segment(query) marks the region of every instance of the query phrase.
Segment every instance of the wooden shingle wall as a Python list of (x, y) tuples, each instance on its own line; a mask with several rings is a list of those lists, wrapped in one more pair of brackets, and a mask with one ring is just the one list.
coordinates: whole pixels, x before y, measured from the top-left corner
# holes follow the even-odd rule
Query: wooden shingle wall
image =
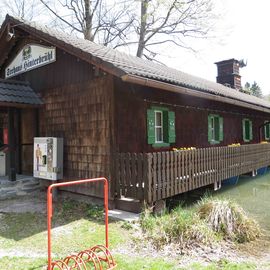
[[(24, 174), (29, 174), (29, 172), (32, 172), (33, 168), (33, 139), (36, 135), (36, 128), (37, 130), (35, 119), (35, 109), (22, 109), (20, 119), (21, 117), (21, 127), (23, 127), (20, 132), (21, 148), (21, 173)], [(17, 151), (19, 146), (18, 144)]]
[[(116, 80), (115, 85), (116, 114), (115, 118), (117, 149), (119, 153), (133, 153), (167, 151), (174, 147), (180, 148), (183, 147), (194, 147), (198, 148), (220, 146), (226, 146), (233, 143), (248, 144), (256, 143), (260, 142), (259, 132), (259, 128), (266, 120), (270, 119), (270, 114), (219, 102), (189, 96), (155, 89), (148, 87), (137, 86)], [(157, 106), (164, 107), (171, 111), (175, 112), (176, 142), (167, 147), (158, 148), (153, 146), (147, 142), (147, 110), (153, 106)], [(224, 135), (224, 139), (221, 143), (212, 145), (208, 140), (208, 114), (216, 114), (223, 117), (224, 127), (223, 125)], [(247, 118), (252, 121), (253, 131), (253, 139), (248, 143), (243, 141), (242, 119)]]
[[(40, 110), (40, 133), (43, 136), (54, 136), (64, 138), (64, 179), (77, 179), (90, 178), (103, 176), (110, 177), (110, 133), (111, 101), (112, 85), (110, 76), (106, 76), (94, 79), (86, 83), (76, 84), (49, 90), (44, 93), (43, 100), (46, 102), (44, 108)], [(88, 188), (80, 186), (72, 187), (73, 191), (79, 192), (84, 194), (97, 196), (101, 194), (102, 190), (99, 186), (90, 184)]]

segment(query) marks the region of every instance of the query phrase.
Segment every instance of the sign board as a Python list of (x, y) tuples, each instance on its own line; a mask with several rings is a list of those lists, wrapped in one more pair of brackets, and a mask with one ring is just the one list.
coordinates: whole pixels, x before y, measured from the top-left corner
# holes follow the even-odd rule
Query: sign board
[(63, 138), (45, 137), (35, 137), (34, 140), (34, 160), (33, 173), (34, 177), (50, 180), (55, 180), (62, 179), (63, 175)]
[(5, 70), (5, 78), (10, 78), (17, 75), (37, 68), (51, 63), (55, 61), (56, 61), (56, 51), (55, 47), (46, 47), (41, 45), (29, 44), (23, 47), (23, 48), (17, 55), (13, 60), (7, 67)]

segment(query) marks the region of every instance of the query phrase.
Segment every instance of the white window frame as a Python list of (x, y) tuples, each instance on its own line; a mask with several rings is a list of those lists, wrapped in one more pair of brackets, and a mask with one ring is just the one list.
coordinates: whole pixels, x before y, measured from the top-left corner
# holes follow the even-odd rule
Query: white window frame
[[(164, 127), (163, 126), (163, 111), (157, 110), (155, 110), (155, 143), (164, 143), (164, 136), (163, 131)], [(161, 115), (161, 124), (159, 127), (157, 124), (157, 113), (160, 113)], [(159, 141), (157, 139), (157, 129), (161, 129), (161, 139), (163, 140)]]

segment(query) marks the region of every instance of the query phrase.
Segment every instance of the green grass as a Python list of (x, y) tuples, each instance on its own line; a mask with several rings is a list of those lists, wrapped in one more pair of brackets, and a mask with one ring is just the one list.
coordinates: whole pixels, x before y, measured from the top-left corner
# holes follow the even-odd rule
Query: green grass
[(159, 258), (157, 259), (150, 259), (146, 257), (144, 258), (140, 258), (132, 257), (132, 258), (125, 256), (116, 256), (117, 268), (115, 269), (120, 270), (140, 270), (144, 269), (159, 270), (167, 270), (180, 269), (176, 267), (178, 266), (175, 262), (168, 262), (164, 260)]
[(22, 258), (15, 257), (2, 257), (4, 258), (0, 258), (0, 269), (5, 270), (45, 270), (47, 265), (47, 260), (45, 259)]
[[(153, 270), (252, 270), (256, 269), (255, 265), (251, 263), (230, 263), (225, 260), (217, 262), (210, 263), (209, 265), (205, 266), (199, 263), (193, 263), (186, 267), (177, 266), (177, 263), (173, 261), (171, 262), (166, 261), (160, 258), (156, 259), (129, 257), (121, 255), (121, 256), (117, 255), (115, 259), (117, 263), (117, 267), (116, 270), (140, 270), (144, 269)], [(7, 270), (45, 270), (47, 265), (46, 259), (35, 259), (23, 258), (9, 257), (0, 258), (0, 269)], [(262, 268), (266, 270), (270, 268)]]
[(229, 262), (226, 260), (221, 260), (221, 261), (210, 263), (210, 264), (206, 266), (199, 263), (193, 263), (188, 266), (184, 268), (179, 268), (179, 270), (255, 270), (256, 268), (255, 264), (249, 263), (248, 262), (242, 263), (235, 263)]
[[(177, 269), (175, 264), (166, 262), (161, 259), (134, 258), (130, 258), (122, 256), (116, 256), (117, 266), (116, 270), (140, 270), (144, 269), (159, 270), (168, 270)], [(5, 257), (0, 259), (0, 269), (7, 270), (41, 270), (46, 269), (46, 260), (42, 259), (14, 258)]]
[[(102, 213), (101, 216), (97, 217), (97, 211), (94, 209), (94, 214), (95, 218), (89, 216), (89, 206), (79, 204), (67, 207), (67, 204), (63, 204), (65, 205), (55, 209), (54, 212), (52, 238), (52, 247), (54, 255), (61, 257), (75, 251), (79, 251), (98, 244), (105, 244), (105, 228)], [(46, 217), (44, 214), (36, 213), (10, 213), (6, 214), (2, 214), (1, 219), (0, 234), (0, 249), (25, 251), (34, 252), (46, 255), (47, 253), (47, 228)], [(116, 222), (110, 222), (109, 233), (110, 231), (110, 247), (113, 248), (126, 241), (127, 231), (121, 228), (121, 224)]]
[[(30, 251), (32, 250), (46, 253), (47, 247), (47, 238), (46, 221), (44, 221), (42, 216), (38, 214), (6, 214), (2, 219), (2, 223), (4, 223), (5, 227), (0, 229), (0, 245), (2, 249), (15, 249), (17, 248)], [(89, 247), (98, 244), (103, 244), (105, 241), (105, 229), (104, 225), (88, 219), (81, 218), (74, 221), (70, 221), (60, 226), (56, 226), (52, 232), (53, 246), (53, 250), (55, 253), (64, 254)], [(125, 231), (121, 228), (119, 223), (110, 223), (110, 246), (113, 247), (125, 241)]]

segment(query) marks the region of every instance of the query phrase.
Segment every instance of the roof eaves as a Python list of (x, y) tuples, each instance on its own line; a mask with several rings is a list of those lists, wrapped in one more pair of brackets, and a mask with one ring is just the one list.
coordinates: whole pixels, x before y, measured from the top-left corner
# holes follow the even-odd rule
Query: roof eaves
[(14, 105), (18, 104), (22, 104), (32, 106), (39, 106), (44, 104), (42, 100), (37, 93), (34, 92), (34, 91), (27, 82), (16, 81), (6, 80), (0, 80), (0, 102), (3, 103), (7, 104), (11, 103)]
[(164, 90), (187, 95), (194, 96), (206, 99), (213, 100), (234, 105), (251, 109), (268, 113), (270, 113), (270, 108), (254, 104), (240, 100), (235, 99), (224, 96), (212, 94), (213, 93), (202, 91), (198, 91), (198, 89), (192, 89), (191, 87), (187, 87), (178, 85), (171, 84), (166, 82), (163, 82), (156, 80), (135, 75), (125, 75), (120, 78), (124, 81), (144, 86), (146, 86)]

